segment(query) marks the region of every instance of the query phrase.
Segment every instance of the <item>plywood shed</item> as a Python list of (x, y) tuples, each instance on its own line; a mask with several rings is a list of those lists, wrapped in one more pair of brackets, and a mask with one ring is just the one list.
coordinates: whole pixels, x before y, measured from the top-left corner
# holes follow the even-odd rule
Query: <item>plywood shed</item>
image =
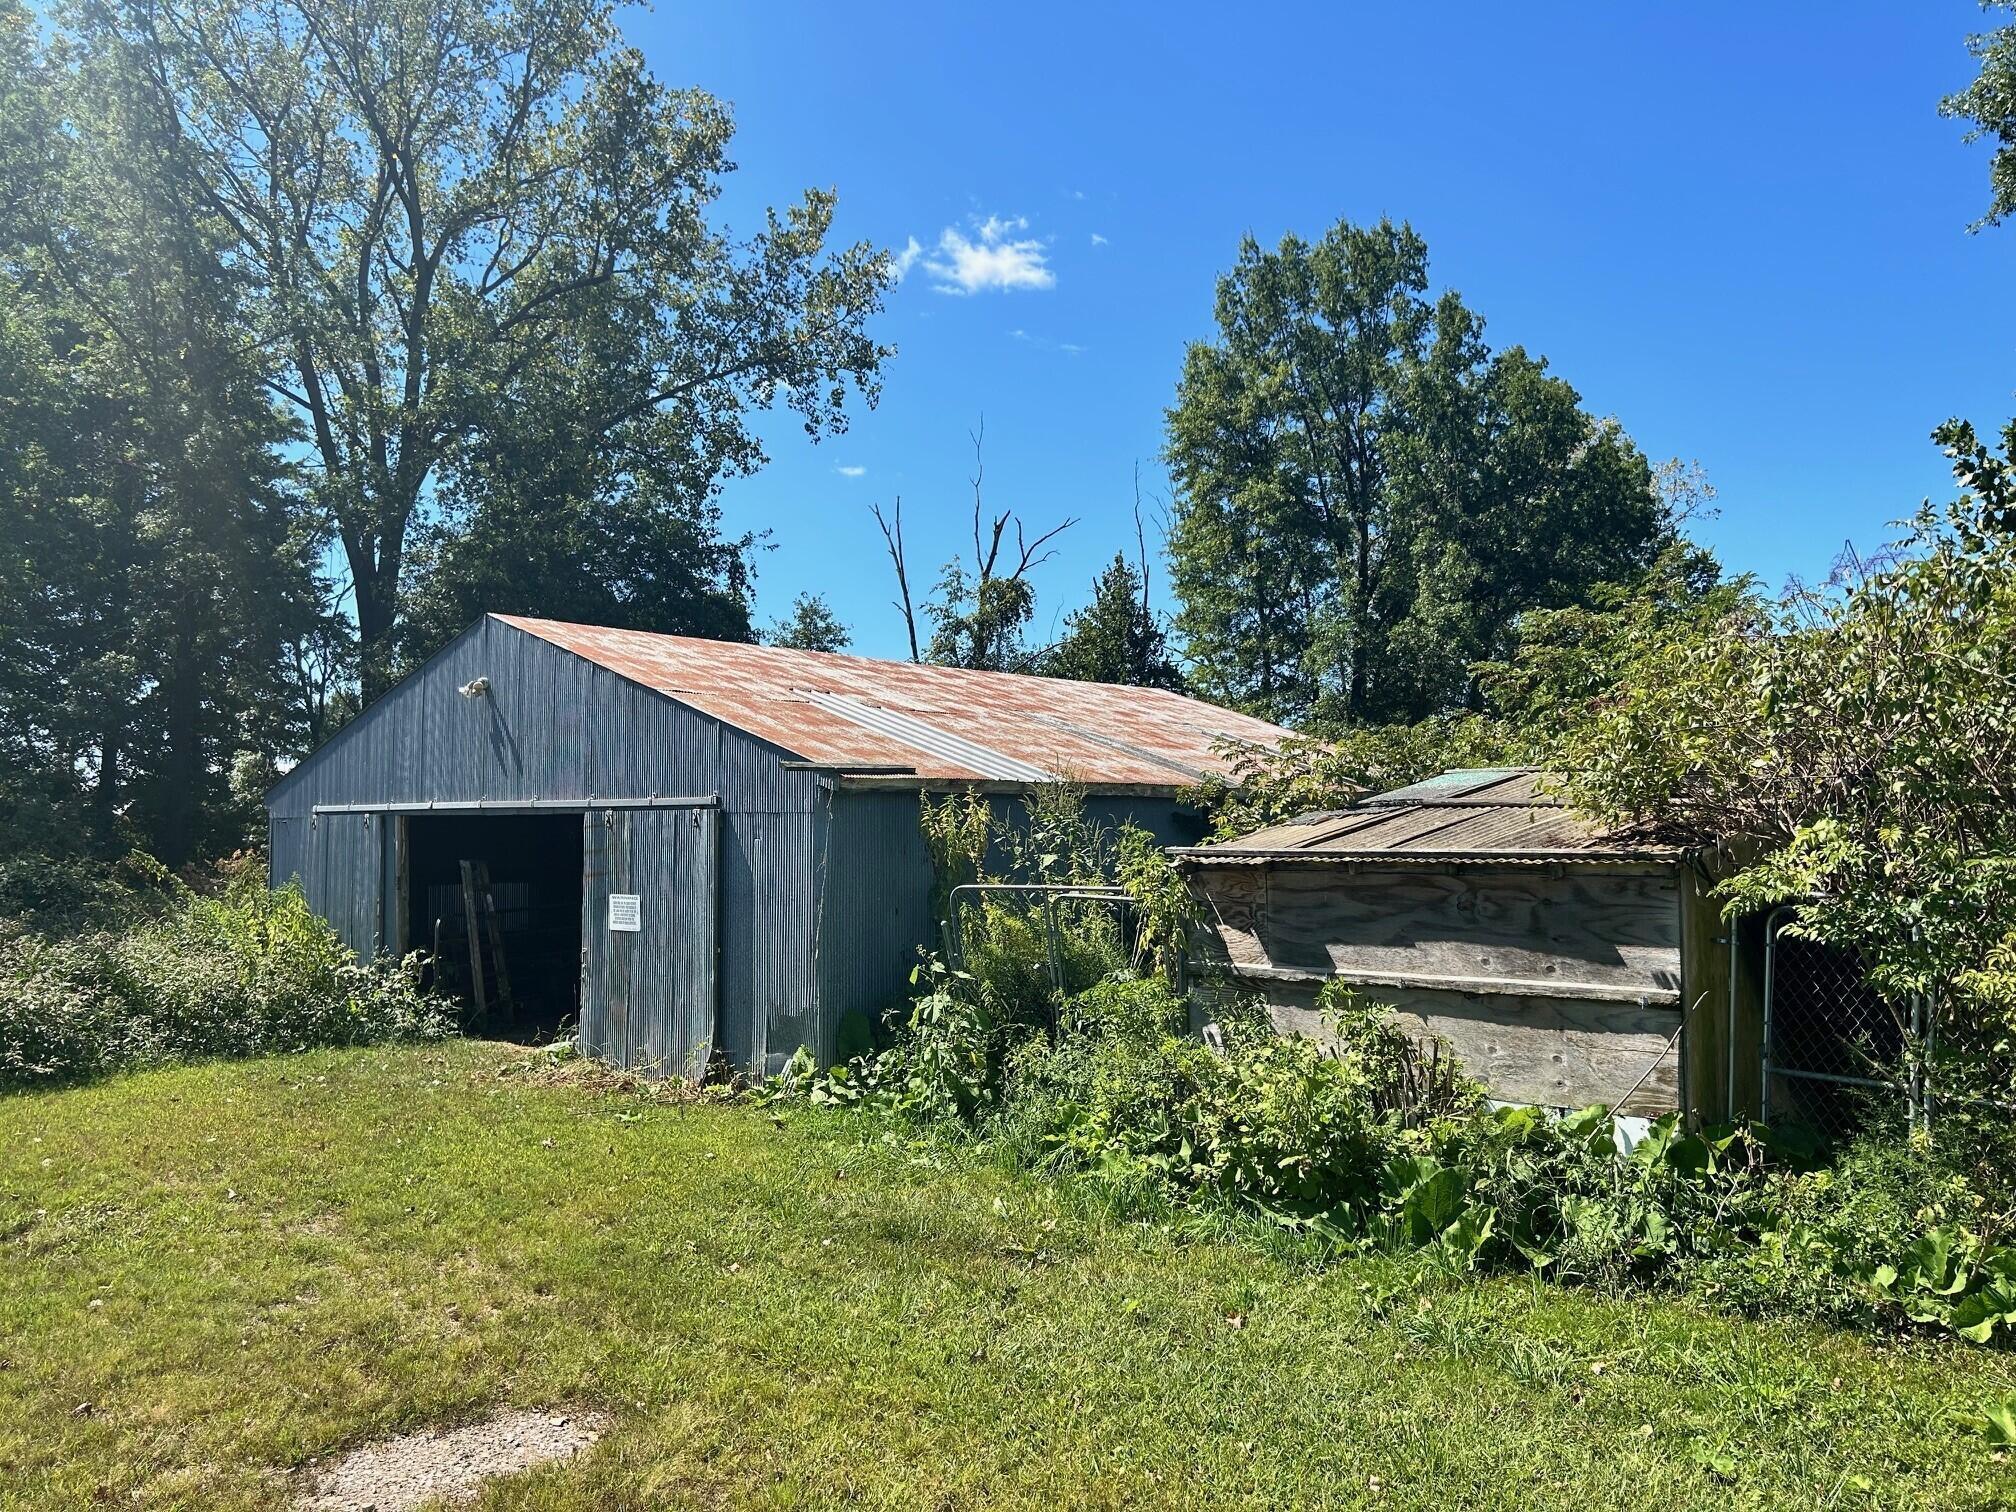
[[(1282, 1029), (1321, 1034), (1315, 996), (1328, 980), (1348, 982), (1367, 1000), (1392, 1004), (1403, 1027), (1447, 1041), (1465, 1067), (1500, 1100), (1564, 1108), (1606, 1102), (1622, 1114), (1652, 1115), (1683, 1107), (1700, 1120), (1717, 1121), (1755, 1102), (1755, 950), (1743, 951), (1743, 930), (1725, 930), (1702, 858), (1605, 834), (1549, 796), (1543, 775), (1527, 769), (1458, 770), (1366, 800), (1349, 810), (1308, 815), (1222, 843), (1173, 851), (1207, 918), (1204, 970), (1262, 999)], [(1731, 1025), (1749, 1042), (1732, 1054)]]
[(1136, 822), (1170, 845), (1195, 842), (1203, 825), (1184, 797), (1202, 776), (1221, 771), (1220, 741), (1276, 742), (1278, 728), (1170, 692), (934, 667), (492, 615), (476, 623), (286, 776), (267, 797), (272, 881), (298, 880), (312, 905), (360, 952), (437, 951), (448, 984), (483, 1002), (478, 1028), (532, 1034), (577, 1018), (584, 1048), (621, 1063), (692, 1075), (717, 1055), (741, 1070), (775, 1071), (802, 1043), (830, 1056), (842, 1018), (902, 1000), (919, 944), (936, 943), (931, 870), (919, 829), (919, 792), (976, 789), (1011, 807), (1036, 785), (1064, 778), (1083, 785), (1093, 818)]

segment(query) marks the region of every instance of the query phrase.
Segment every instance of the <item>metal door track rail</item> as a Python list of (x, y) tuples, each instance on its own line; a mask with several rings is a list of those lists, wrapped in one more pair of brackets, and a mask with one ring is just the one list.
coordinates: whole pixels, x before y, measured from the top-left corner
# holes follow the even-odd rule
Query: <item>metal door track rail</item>
[(429, 801), (313, 805), (312, 814), (513, 814), (584, 812), (608, 809), (669, 809), (718, 808), (719, 794), (689, 796), (595, 797), (561, 799)]

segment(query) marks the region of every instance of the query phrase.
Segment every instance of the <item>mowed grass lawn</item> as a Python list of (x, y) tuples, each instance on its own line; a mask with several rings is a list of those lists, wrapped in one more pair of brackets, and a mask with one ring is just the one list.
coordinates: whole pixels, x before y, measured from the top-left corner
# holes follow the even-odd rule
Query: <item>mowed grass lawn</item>
[(284, 1505), (311, 1461), (385, 1435), (472, 1420), (503, 1404), (607, 1409), (615, 1426), (585, 1457), (490, 1485), (486, 1506), (1180, 1504), (1574, 1507), (1992, 1506), (2016, 1503), (2016, 1468), (1955, 1422), (1955, 1413), (2016, 1387), (2012, 1357), (1928, 1341), (1905, 1344), (1503, 1279), (1410, 1288), (1383, 1262), (1310, 1270), (1255, 1244), (1100, 1219), (1063, 1186), (1024, 1179), (836, 1115), (664, 1101), (531, 1075), (526, 1051), (464, 1043), (179, 1069), (78, 1090), (0, 1099), (0, 1505)]

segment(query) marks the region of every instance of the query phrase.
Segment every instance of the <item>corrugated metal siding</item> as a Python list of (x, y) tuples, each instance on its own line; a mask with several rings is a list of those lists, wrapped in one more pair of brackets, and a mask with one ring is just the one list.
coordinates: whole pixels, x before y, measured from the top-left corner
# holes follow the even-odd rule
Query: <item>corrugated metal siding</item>
[[(790, 753), (501, 620), (485, 619), (376, 703), (269, 795), (275, 880), (299, 871), (311, 902), (354, 940), (379, 942), (384, 898), (397, 896), (397, 853), (382, 840), (390, 824), (376, 815), (310, 815), (317, 804), (559, 800), (719, 795), (719, 1030), (722, 1050), (737, 1066), (763, 1068), (808, 1042), (830, 1053), (839, 1018), (852, 1006), (872, 1012), (904, 996), (916, 944), (936, 941), (915, 791), (831, 794), (836, 820), (820, 811), (820, 775), (783, 767)], [(1172, 797), (1088, 800), (1088, 812), (1108, 824), (1132, 816), (1170, 844), (1197, 840), (1200, 826)], [(359, 857), (329, 860), (308, 838), (311, 825), (366, 822), (374, 837), (369, 878)], [(633, 856), (638, 892), (669, 894), (679, 886), (673, 847), (661, 855)], [(456, 689), (480, 676), (489, 679), (488, 697), (463, 699)]]
[(936, 945), (938, 931), (930, 906), (932, 870), (922, 837), (916, 793), (836, 793), (819, 820), (820, 913), (815, 926), (815, 946), (821, 1006), (818, 1047), (821, 1058), (832, 1056), (842, 1018), (858, 1011), (876, 1022), (885, 1010), (906, 1000), (920, 945)]
[[(916, 792), (836, 792), (816, 823), (819, 914), (814, 943), (819, 989), (817, 1022), (797, 1038), (773, 1037), (768, 1058), (774, 1070), (800, 1043), (813, 1045), (822, 1059), (833, 1056), (841, 1019), (854, 1010), (877, 1020), (886, 1009), (907, 1002), (919, 947), (939, 948), (941, 927), (931, 911), (932, 869), (920, 830), (920, 803)], [(1085, 802), (1086, 818), (1110, 829), (1132, 821), (1166, 844), (1192, 843), (1202, 835), (1203, 817), (1172, 798), (1094, 797)], [(1025, 816), (1020, 799), (990, 798), (997, 823), (1019, 823)]]
[(291, 882), (306, 881), (308, 824), (306, 819), (292, 817), (269, 817), (269, 885), (277, 889)]
[(817, 896), (813, 876), (813, 815), (808, 812), (740, 814), (726, 832), (722, 852), (722, 987), (724, 1003), (747, 1005), (724, 1025), (725, 1051), (740, 1065), (761, 1066), (781, 1048), (786, 1056), (800, 1043), (816, 1043), (812, 933)]
[(310, 901), (358, 955), (369, 958), (380, 951), (383, 921), (384, 822), (379, 816), (367, 814), (324, 814), (310, 821), (308, 857), (302, 874)]
[[(317, 804), (667, 796), (721, 794), (724, 810), (810, 811), (815, 784), (812, 774), (782, 769), (783, 751), (500, 621), (486, 618), (370, 707), (268, 795), (272, 814), (306, 816)], [(456, 688), (481, 676), (490, 679), (487, 697), (462, 698)]]
[[(786, 753), (507, 624), (486, 618), (377, 702), (269, 795), (273, 879), (299, 873), (310, 901), (352, 941), (378, 942), (383, 897), (396, 895), (396, 857), (376, 850), (372, 877), (324, 854), (320, 826), (368, 821), (374, 835), (388, 827), (378, 816), (311, 814), (316, 805), (720, 795), (720, 1018), (723, 1049), (737, 1065), (759, 1064), (773, 1015), (789, 1035), (811, 1020), (811, 810), (818, 790), (816, 774), (783, 768)], [(677, 887), (676, 858), (669, 852), (639, 859), (639, 889), (664, 894)], [(486, 698), (462, 698), (457, 687), (481, 676), (490, 679)]]
[[(589, 1052), (628, 1066), (696, 1079), (704, 1073), (717, 1033), (718, 811), (706, 808), (591, 811), (584, 816), (583, 967), (582, 1040)], [(609, 897), (617, 892), (639, 895), (640, 928), (633, 933), (608, 928)]]

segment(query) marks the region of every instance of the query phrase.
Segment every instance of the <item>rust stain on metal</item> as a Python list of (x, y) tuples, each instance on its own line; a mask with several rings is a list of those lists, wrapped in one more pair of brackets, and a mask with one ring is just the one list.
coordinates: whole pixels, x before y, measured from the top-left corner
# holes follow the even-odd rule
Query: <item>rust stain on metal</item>
[(1226, 739), (1271, 746), (1289, 734), (1280, 727), (1169, 691), (931, 666), (499, 615), (499, 619), (774, 745), (794, 759), (841, 769), (899, 771), (927, 780), (1013, 780), (1033, 768), (1052, 777), (1093, 784), (1176, 788), (1226, 767), (1213, 747)]

